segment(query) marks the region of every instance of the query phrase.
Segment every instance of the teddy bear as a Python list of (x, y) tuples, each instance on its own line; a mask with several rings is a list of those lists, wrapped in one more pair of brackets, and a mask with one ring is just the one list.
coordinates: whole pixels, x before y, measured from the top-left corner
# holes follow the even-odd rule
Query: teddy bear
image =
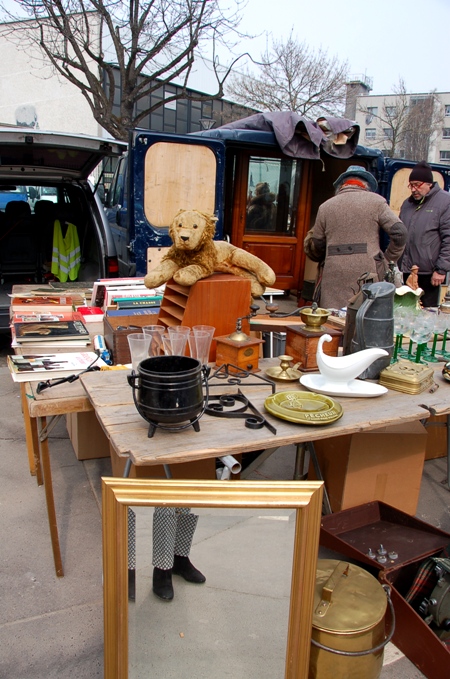
[(181, 285), (191, 286), (197, 281), (217, 272), (227, 273), (250, 279), (252, 297), (259, 297), (264, 293), (266, 286), (272, 286), (276, 278), (275, 272), (262, 260), (248, 252), (225, 241), (213, 241), (217, 217), (197, 210), (179, 210), (169, 228), (169, 235), (174, 243), (156, 268), (148, 272), (144, 279), (145, 285), (149, 288), (155, 288), (172, 278)]

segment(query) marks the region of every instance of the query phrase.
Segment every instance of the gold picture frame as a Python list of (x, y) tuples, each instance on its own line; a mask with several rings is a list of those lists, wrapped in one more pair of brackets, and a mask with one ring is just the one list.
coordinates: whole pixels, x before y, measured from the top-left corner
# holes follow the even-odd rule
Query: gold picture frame
[(313, 606), (322, 504), (323, 482), (275, 481), (240, 481), (166, 480), (102, 478), (103, 564), (104, 584), (104, 679), (128, 679), (128, 606), (127, 517), (128, 507), (141, 507), (164, 506), (177, 507), (295, 509), (296, 514), (285, 671), (285, 679), (307, 679), (308, 674)]

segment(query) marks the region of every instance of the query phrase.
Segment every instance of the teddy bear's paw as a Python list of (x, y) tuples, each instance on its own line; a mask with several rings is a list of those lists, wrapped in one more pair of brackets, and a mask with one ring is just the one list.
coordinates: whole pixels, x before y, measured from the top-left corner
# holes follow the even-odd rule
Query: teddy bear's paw
[(265, 286), (261, 285), (258, 281), (255, 280), (251, 282), (251, 291), (252, 297), (260, 297), (264, 294), (265, 290)]
[(182, 269), (177, 272), (173, 277), (176, 282), (181, 285), (187, 286), (191, 286), (195, 284), (202, 277), (197, 275), (192, 271), (187, 268), (186, 269)]
[(170, 278), (164, 277), (161, 273), (157, 272), (149, 272), (144, 278), (144, 283), (146, 287), (151, 289), (159, 286), (164, 283)]

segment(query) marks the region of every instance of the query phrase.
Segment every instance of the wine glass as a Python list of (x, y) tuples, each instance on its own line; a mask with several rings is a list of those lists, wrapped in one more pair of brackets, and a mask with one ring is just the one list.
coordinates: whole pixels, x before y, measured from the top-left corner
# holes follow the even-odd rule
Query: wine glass
[(406, 358), (410, 358), (411, 356), (413, 344), (410, 339), (408, 350), (403, 348), (403, 342), (404, 336), (409, 337), (410, 330), (414, 323), (417, 315), (417, 310), (409, 307), (402, 307), (400, 306), (395, 308), (394, 313), (394, 330), (396, 337), (394, 352), (395, 361), (396, 360), (401, 357)]
[(417, 344), (415, 360), (416, 363), (426, 363), (426, 361), (421, 360), (421, 356), (427, 343), (432, 336), (433, 332), (433, 319), (429, 318), (429, 314), (423, 312), (418, 314), (410, 328), (409, 335), (412, 342)]

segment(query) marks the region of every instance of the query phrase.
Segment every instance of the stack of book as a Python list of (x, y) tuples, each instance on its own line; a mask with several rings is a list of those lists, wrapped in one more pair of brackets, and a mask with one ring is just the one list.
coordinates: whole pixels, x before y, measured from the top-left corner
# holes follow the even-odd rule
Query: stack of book
[(163, 298), (164, 286), (153, 289), (148, 289), (145, 285), (143, 279), (133, 278), (121, 278), (117, 279), (102, 279), (93, 284), (92, 302), (103, 308), (107, 316), (128, 316), (137, 315), (158, 314), (160, 305)]
[(81, 314), (71, 311), (61, 311), (59, 307), (54, 307), (51, 312), (14, 312), (11, 319), (12, 348), (28, 345), (33, 346), (33, 350), (40, 349), (49, 349), (53, 347), (59, 351), (72, 347), (86, 347), (90, 342), (89, 332), (84, 323)]

